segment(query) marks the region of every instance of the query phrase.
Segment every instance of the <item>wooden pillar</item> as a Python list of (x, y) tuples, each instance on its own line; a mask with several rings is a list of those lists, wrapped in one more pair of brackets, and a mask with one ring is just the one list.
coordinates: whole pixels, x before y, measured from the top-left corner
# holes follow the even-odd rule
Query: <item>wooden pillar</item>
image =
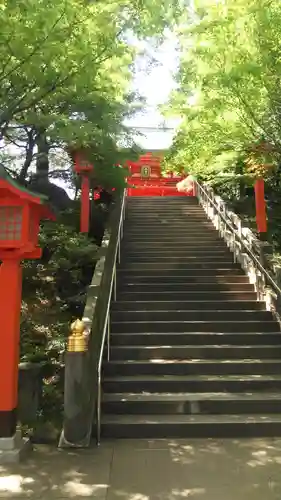
[(22, 271), (20, 261), (12, 259), (3, 261), (0, 270), (0, 314), (1, 322), (0, 337), (1, 341), (0, 348), (0, 438), (5, 438), (14, 436), (16, 430), (17, 418), (16, 414), (18, 401), (18, 375), (19, 353), (20, 331), (21, 296), (22, 290)]
[(265, 202), (264, 187), (264, 179), (260, 178), (258, 179), (257, 179), (254, 186), (255, 192), (256, 217), (257, 229), (258, 232), (261, 238), (265, 237), (267, 232), (266, 206)]

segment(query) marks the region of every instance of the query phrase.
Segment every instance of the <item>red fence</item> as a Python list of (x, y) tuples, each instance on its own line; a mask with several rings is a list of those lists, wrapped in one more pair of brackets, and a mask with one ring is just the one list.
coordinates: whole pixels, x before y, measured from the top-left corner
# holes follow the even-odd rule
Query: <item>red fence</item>
[(173, 179), (166, 178), (162, 178), (148, 181), (144, 181), (143, 179), (128, 179), (129, 186), (134, 186), (128, 188), (127, 192), (128, 196), (186, 196), (186, 193), (179, 193), (176, 187), (176, 183), (183, 179), (178, 177)]

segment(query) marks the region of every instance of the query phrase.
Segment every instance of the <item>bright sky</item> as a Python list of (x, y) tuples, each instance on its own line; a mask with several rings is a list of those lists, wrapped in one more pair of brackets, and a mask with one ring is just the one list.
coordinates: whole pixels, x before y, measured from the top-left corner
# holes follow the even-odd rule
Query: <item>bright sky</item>
[[(171, 90), (175, 87), (175, 83), (173, 75), (176, 71), (178, 63), (176, 49), (176, 39), (171, 35), (167, 35), (167, 40), (157, 49), (153, 49), (150, 44), (142, 43), (137, 43), (140, 48), (144, 48), (147, 52), (157, 60), (157, 64), (149, 70), (146, 57), (139, 57), (136, 67), (136, 74), (133, 86), (133, 90), (137, 91), (147, 99), (147, 105), (143, 112), (127, 123), (133, 126), (156, 127), (163, 125), (163, 118), (157, 108), (168, 100)], [(171, 145), (173, 136), (173, 131), (160, 132), (156, 131), (148, 131), (140, 130), (144, 137), (136, 137), (135, 140), (140, 146), (146, 149), (166, 149)], [(165, 126), (170, 127), (177, 125), (178, 121), (174, 120), (165, 120)]]

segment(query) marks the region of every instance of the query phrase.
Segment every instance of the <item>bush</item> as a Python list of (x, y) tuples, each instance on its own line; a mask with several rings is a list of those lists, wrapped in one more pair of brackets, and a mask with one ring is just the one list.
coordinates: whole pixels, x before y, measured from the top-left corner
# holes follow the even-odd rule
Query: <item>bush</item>
[(50, 354), (54, 359), (63, 348), (65, 339), (72, 316), (77, 316), (82, 313), (87, 287), (93, 274), (97, 253), (97, 246), (85, 236), (76, 233), (72, 228), (59, 224), (46, 223), (42, 227), (40, 238), (40, 244), (44, 250), (41, 261), (25, 261), (23, 277), (23, 300), (21, 330), (21, 359), (25, 361), (49, 359)]

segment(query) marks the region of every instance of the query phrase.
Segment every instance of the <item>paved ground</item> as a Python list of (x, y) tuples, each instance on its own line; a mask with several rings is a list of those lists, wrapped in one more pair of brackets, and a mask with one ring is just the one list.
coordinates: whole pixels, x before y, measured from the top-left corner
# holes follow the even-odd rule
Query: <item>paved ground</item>
[(38, 447), (27, 461), (18, 466), (0, 467), (0, 498), (10, 499), (27, 498), (46, 500), (62, 499), (137, 500), (276, 500), (281, 500), (281, 440), (202, 440), (118, 441), (113, 443), (107, 442), (103, 443), (100, 449), (77, 451), (61, 451), (48, 447)]

